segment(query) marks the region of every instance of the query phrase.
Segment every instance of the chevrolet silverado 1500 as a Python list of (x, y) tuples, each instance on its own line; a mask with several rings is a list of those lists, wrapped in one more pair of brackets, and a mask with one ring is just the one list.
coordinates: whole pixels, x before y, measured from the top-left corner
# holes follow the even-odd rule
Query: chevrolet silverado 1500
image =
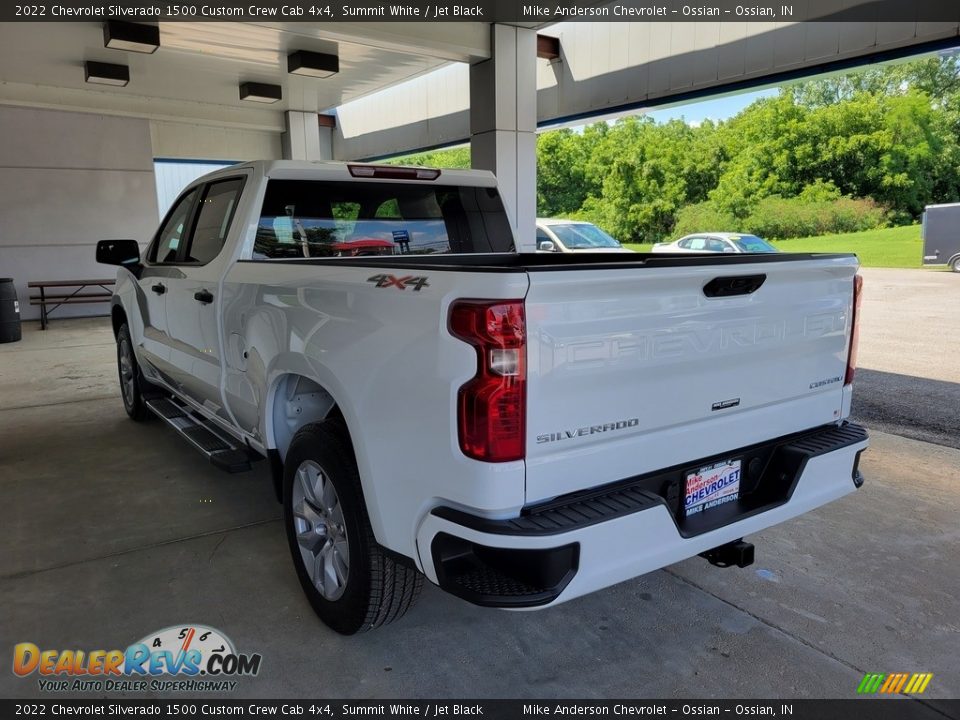
[(284, 512), (286, 534), (298, 577), (316, 614), (341, 634), (366, 630), (398, 618), (416, 598), (424, 578), (475, 604), (515, 609), (548, 607), (699, 554), (719, 566), (750, 564), (754, 547), (742, 538), (853, 492), (862, 481), (857, 462), (868, 441), (863, 429), (848, 422), (857, 342), (858, 262), (853, 255), (770, 254), (694, 255), (518, 253), (493, 175), (483, 172), (276, 161), (236, 165), (196, 180), (178, 197), (143, 255), (133, 239), (99, 242), (98, 261), (119, 266), (112, 310), (123, 404), (133, 420), (158, 415), (223, 470), (240, 471), (266, 457)]

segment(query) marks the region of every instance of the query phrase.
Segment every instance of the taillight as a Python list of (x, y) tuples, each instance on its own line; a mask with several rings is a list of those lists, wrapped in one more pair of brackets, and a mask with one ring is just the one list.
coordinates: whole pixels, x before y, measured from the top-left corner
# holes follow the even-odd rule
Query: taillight
[(461, 300), (452, 304), (449, 316), (449, 332), (455, 337), (473, 346), (477, 352), (477, 374), (459, 389), (457, 404), (459, 444), (463, 453), (469, 457), (486, 462), (505, 462), (521, 459), (525, 456), (526, 347), (525, 316), (523, 300), (495, 301)]
[(853, 305), (851, 321), (851, 333), (845, 379), (845, 384), (849, 384), (853, 382), (857, 363), (857, 354), (858, 350), (860, 310), (862, 298), (862, 292), (863, 278), (858, 274), (854, 276), (853, 285)]

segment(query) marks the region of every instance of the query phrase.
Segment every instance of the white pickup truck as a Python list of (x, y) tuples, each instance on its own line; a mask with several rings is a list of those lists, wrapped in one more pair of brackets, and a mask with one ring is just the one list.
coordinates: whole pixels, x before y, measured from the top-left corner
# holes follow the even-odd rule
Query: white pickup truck
[(857, 465), (868, 440), (864, 429), (848, 422), (857, 342), (858, 262), (853, 255), (778, 255), (519, 254), (491, 173), (281, 161), (239, 164), (198, 179), (175, 202), (143, 256), (135, 240), (101, 241), (97, 260), (120, 266), (112, 308), (123, 403), (136, 421), (157, 414), (224, 470), (241, 471), (262, 457), (270, 463), (297, 575), (314, 610), (332, 628), (347, 635), (395, 620), (412, 604), (425, 577), (456, 596), (480, 605), (519, 609), (554, 605), (699, 554), (719, 566), (750, 564), (754, 548), (742, 538), (853, 492), (863, 481)]

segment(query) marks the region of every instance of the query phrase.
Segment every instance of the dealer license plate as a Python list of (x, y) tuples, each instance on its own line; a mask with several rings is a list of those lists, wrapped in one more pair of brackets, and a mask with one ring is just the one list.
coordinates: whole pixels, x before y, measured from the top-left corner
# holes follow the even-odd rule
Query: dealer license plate
[(685, 517), (689, 517), (710, 509), (735, 501), (739, 498), (741, 471), (741, 459), (731, 459), (700, 468), (701, 469), (686, 475), (684, 505)]

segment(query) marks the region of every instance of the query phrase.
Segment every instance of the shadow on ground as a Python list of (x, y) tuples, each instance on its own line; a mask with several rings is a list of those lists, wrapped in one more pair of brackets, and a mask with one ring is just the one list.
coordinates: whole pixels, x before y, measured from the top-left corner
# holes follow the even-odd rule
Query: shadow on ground
[(951, 382), (867, 369), (857, 369), (852, 412), (852, 420), (879, 430), (915, 439), (955, 448), (960, 448), (960, 389), (960, 383)]

